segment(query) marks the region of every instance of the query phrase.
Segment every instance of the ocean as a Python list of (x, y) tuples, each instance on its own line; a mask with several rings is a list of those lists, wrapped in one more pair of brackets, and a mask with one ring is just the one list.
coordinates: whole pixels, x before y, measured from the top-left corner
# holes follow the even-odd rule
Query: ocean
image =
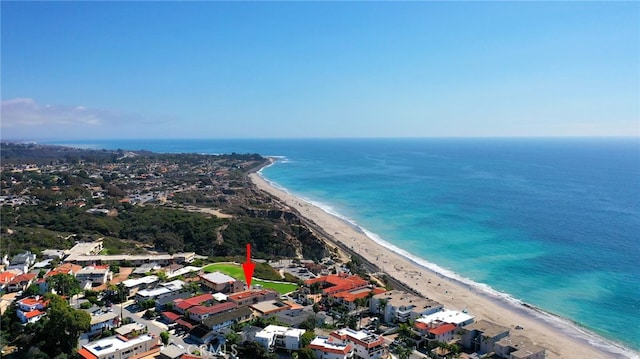
[[(479, 139), (374, 139), (132, 140), (58, 141), (49, 143), (89, 148), (144, 150), (178, 153), (258, 153), (265, 156), (277, 156), (277, 162), (261, 171), (261, 175), (274, 184), (358, 226), (376, 240), (390, 244), (418, 258), (422, 263), (478, 289), (516, 302), (522, 301), (563, 318), (572, 325), (578, 325), (635, 351), (640, 350), (640, 179), (640, 140), (636, 138), (485, 138)], [(608, 346), (607, 342), (595, 340), (592, 345)]]

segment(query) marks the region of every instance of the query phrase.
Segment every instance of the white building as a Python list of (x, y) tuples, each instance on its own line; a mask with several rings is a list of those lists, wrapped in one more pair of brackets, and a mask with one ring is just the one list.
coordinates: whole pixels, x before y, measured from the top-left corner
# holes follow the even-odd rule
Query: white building
[(112, 312), (103, 313), (96, 315), (91, 316), (90, 328), (87, 333), (91, 336), (100, 333), (105, 330), (111, 329), (115, 327), (119, 324), (119, 319), (118, 315)]
[(300, 338), (305, 332), (305, 330), (285, 327), (273, 325), (269, 325), (260, 332), (256, 333), (255, 340), (264, 346), (268, 350), (275, 348), (291, 350), (296, 350), (300, 349)]
[(427, 315), (437, 312), (443, 309), (442, 305), (435, 301), (417, 296), (413, 294), (397, 290), (394, 290), (383, 293), (374, 295), (370, 302), (370, 311), (375, 314), (382, 313), (384, 322), (389, 323), (396, 322), (406, 322)]
[(441, 324), (447, 323), (452, 324), (459, 328), (470, 324), (474, 322), (474, 317), (468, 314), (463, 312), (445, 309), (429, 315), (424, 316), (416, 320), (416, 322), (421, 322), (426, 324), (432, 327), (437, 326)]
[(146, 289), (138, 291), (135, 296), (136, 301), (141, 301), (150, 299), (157, 300), (167, 298), (176, 297), (172, 299), (180, 298), (175, 294), (185, 292), (183, 289), (186, 283), (180, 280), (176, 280), (166, 283), (162, 283), (156, 288), (150, 290)]
[(104, 284), (112, 279), (113, 273), (109, 270), (109, 266), (88, 266), (83, 268), (76, 274), (76, 278), (82, 283), (91, 282), (92, 286), (98, 286)]
[(364, 330), (357, 331), (350, 328), (343, 328), (330, 333), (330, 335), (334, 341), (350, 344), (354, 347), (354, 353), (357, 357), (367, 359), (374, 359), (385, 358), (388, 353), (383, 337), (374, 333)]
[(352, 345), (335, 339), (334, 337), (318, 336), (311, 342), (309, 346), (314, 352), (316, 359), (344, 359), (353, 358), (354, 354), (354, 349)]
[(159, 339), (151, 334), (145, 334), (134, 338), (128, 339), (121, 336), (115, 336), (106, 338), (84, 345), (78, 352), (83, 359), (127, 359), (149, 351), (153, 348), (159, 346)]

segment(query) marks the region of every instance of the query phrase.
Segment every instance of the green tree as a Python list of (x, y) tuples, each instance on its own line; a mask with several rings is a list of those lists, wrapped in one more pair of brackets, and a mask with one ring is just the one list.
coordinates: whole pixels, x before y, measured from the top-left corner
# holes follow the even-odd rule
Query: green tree
[(309, 330), (308, 330), (301, 336), (300, 341), (300, 348), (302, 348), (307, 347), (316, 336), (316, 335), (313, 331)]
[(46, 280), (50, 288), (54, 289), (56, 293), (62, 296), (70, 297), (81, 292), (80, 284), (78, 280), (72, 275), (68, 274), (57, 274), (47, 278)]
[(316, 359), (314, 351), (310, 348), (305, 347), (298, 351), (298, 359)]
[(162, 342), (165, 346), (169, 344), (169, 342), (170, 334), (166, 331), (164, 331), (160, 333), (160, 337)]
[(66, 301), (59, 296), (49, 294), (47, 298), (49, 302), (46, 319), (42, 329), (41, 338), (45, 338), (41, 349), (52, 357), (62, 353), (72, 353), (77, 346), (79, 335), (90, 328), (91, 318), (89, 314), (81, 310), (76, 310), (70, 307)]

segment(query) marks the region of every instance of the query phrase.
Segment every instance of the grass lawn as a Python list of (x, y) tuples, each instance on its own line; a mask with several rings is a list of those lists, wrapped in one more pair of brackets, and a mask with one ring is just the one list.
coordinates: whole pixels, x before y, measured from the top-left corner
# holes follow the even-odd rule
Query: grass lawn
[[(209, 272), (213, 272), (218, 271), (240, 280), (244, 280), (244, 273), (241, 265), (238, 265), (226, 263), (216, 263), (205, 266), (202, 271)], [(277, 291), (281, 294), (284, 294), (296, 290), (298, 287), (298, 285), (292, 283), (284, 282), (280, 282), (276, 283), (265, 281), (258, 279), (252, 279), (252, 285), (259, 284), (263, 287), (273, 289)]]

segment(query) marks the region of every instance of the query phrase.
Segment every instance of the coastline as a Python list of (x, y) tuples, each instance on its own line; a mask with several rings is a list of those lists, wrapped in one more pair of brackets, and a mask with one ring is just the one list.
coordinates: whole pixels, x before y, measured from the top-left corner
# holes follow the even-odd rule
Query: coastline
[[(509, 327), (511, 334), (519, 334), (527, 337), (536, 344), (543, 346), (547, 349), (547, 358), (640, 358), (635, 352), (616, 343), (607, 340), (578, 326), (569, 320), (546, 312), (539, 308), (519, 301), (495, 291), (488, 287), (465, 279), (425, 261), (383, 241), (356, 224), (329, 212), (319, 206), (297, 197), (274, 185), (262, 177), (259, 171), (248, 176), (257, 188), (270, 194), (311, 223), (331, 245), (340, 247), (343, 251), (357, 253), (374, 266), (409, 289), (442, 303), (445, 307), (456, 310), (466, 310), (478, 320), (485, 319)], [(522, 330), (515, 330), (516, 326), (524, 327)]]

